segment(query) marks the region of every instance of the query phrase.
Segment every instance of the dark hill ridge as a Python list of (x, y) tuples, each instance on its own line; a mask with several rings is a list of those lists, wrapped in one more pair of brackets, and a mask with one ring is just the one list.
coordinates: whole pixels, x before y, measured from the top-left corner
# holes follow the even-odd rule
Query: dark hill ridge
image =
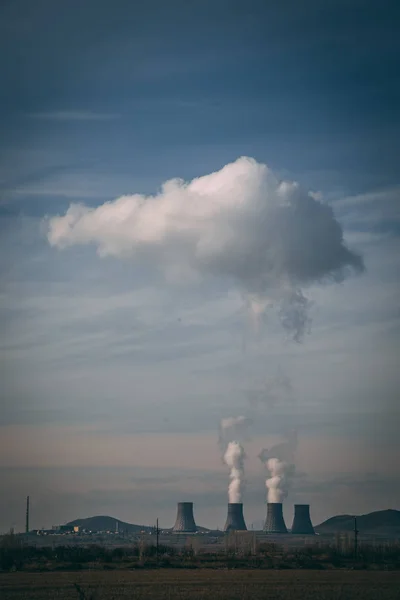
[(137, 525), (124, 522), (109, 516), (95, 516), (82, 519), (77, 519), (66, 524), (68, 525), (75, 526), (91, 531), (110, 531), (115, 532), (118, 524), (118, 531), (120, 532), (135, 533), (152, 531), (155, 527)]
[(385, 534), (400, 535), (400, 511), (396, 510), (382, 510), (363, 515), (341, 515), (333, 517), (315, 527), (316, 532), (321, 533), (330, 533), (352, 531), (354, 530), (354, 518), (357, 517), (357, 528), (361, 534)]
[[(83, 519), (77, 519), (67, 523), (67, 525), (74, 526), (78, 526), (89, 531), (108, 531), (115, 532), (117, 528), (117, 522), (118, 524), (118, 531), (121, 533), (132, 533), (149, 532), (154, 531), (155, 526), (148, 526), (132, 524), (121, 521), (118, 519), (108, 516), (94, 516)], [(198, 527), (198, 531), (208, 531), (202, 527)], [(167, 528), (161, 528), (166, 532)]]

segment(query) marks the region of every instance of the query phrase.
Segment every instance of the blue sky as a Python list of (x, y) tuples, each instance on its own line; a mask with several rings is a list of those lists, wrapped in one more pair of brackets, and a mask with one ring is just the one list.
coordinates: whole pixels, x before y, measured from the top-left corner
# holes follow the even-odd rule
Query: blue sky
[[(228, 475), (218, 453), (217, 432), (220, 417), (254, 412), (248, 401), (248, 390), (266, 388), (282, 368), (291, 381), (292, 393), (258, 409), (249, 446), (247, 521), (264, 518), (264, 472), (255, 458), (258, 450), (297, 426), (300, 438), (295, 466), (300, 474), (285, 505), (289, 519), (294, 500), (311, 501), (316, 521), (335, 513), (398, 507), (399, 483), (395, 465), (399, 450), (395, 426), (398, 422), (399, 244), (399, 42), (395, 34), (397, 2), (325, 1), (287, 2), (147, 2), (137, 8), (131, 1), (2, 2), (0, 17), (2, 88), (0, 94), (0, 265), (2, 445), (0, 469), (8, 491), (2, 499), (0, 529), (23, 525), (24, 495), (31, 494), (35, 526), (103, 512), (134, 522), (172, 522), (180, 491), (198, 504), (199, 522), (223, 525)], [(127, 193), (155, 194), (173, 176), (188, 180), (216, 171), (242, 155), (269, 165), (280, 179), (293, 180), (322, 195), (342, 225), (347, 244), (364, 257), (366, 272), (339, 285), (310, 286), (312, 328), (302, 344), (288, 342), (272, 313), (264, 323), (260, 341), (248, 334), (242, 297), (236, 288), (217, 278), (183, 288), (167, 282), (143, 262), (98, 257), (93, 246), (74, 246), (61, 252), (46, 240), (47, 219), (65, 213), (72, 201), (96, 207)]]

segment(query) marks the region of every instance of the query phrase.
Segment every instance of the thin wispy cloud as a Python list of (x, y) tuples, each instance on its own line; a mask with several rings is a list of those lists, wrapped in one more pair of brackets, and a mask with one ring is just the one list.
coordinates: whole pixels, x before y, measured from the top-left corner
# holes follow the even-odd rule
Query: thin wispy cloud
[(400, 186), (397, 185), (386, 189), (368, 192), (363, 194), (359, 194), (351, 196), (347, 196), (336, 200), (334, 204), (335, 208), (363, 208), (367, 205), (374, 203), (381, 204), (391, 202), (398, 202), (400, 198)]
[(116, 113), (103, 113), (87, 111), (79, 111), (64, 110), (60, 111), (53, 111), (32, 113), (26, 114), (29, 118), (53, 121), (104, 121), (115, 120), (121, 118), (121, 115)]

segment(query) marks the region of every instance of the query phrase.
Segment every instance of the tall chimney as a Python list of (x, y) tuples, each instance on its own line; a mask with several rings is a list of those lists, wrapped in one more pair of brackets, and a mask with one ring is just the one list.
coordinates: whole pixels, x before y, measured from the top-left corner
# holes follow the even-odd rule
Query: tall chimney
[(291, 532), (293, 534), (314, 535), (315, 533), (311, 520), (310, 515), (310, 506), (307, 504), (295, 504), (294, 507), (294, 517)]
[(246, 531), (247, 529), (244, 519), (243, 514), (243, 503), (228, 503), (228, 508), (227, 519), (224, 527), (224, 531), (230, 531), (234, 530), (241, 531)]
[(267, 515), (265, 524), (264, 531), (269, 534), (283, 534), (287, 533), (287, 529), (284, 521), (283, 514), (282, 503), (267, 503)]
[(28, 534), (29, 532), (29, 508), (30, 510), (29, 503), (29, 496), (27, 496), (26, 501), (26, 516), (25, 533)]
[(197, 527), (194, 519), (193, 512), (193, 502), (180, 502), (177, 506), (177, 516), (175, 524), (173, 528), (173, 532), (197, 532)]

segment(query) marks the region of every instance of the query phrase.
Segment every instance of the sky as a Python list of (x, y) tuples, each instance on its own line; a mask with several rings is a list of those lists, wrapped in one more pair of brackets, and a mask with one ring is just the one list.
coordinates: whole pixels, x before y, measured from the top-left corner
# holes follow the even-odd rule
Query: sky
[[(398, 2), (357, 0), (293, 1), (245, 0), (182, 1), (74, 0), (4, 0), (0, 7), (1, 88), (0, 93), (0, 478), (0, 531), (23, 530), (26, 494), (31, 496), (31, 526), (36, 528), (103, 513), (134, 523), (173, 525), (178, 501), (194, 501), (196, 521), (202, 526), (223, 527), (230, 475), (217, 443), (222, 418), (244, 416), (252, 422), (246, 440), (244, 512), (247, 523), (261, 524), (266, 515), (266, 470), (257, 455), (296, 432), (295, 471), (283, 509), (289, 525), (295, 501), (309, 503), (315, 524), (335, 514), (400, 508), (399, 375), (400, 157)], [(340, 261), (333, 242), (331, 271), (344, 268), (343, 277), (319, 277), (312, 267), (293, 282), (297, 266), (324, 264), (333, 219), (340, 225), (347, 254)], [(279, 311), (295, 289), (308, 301), (298, 337)], [(287, 250), (290, 240), (296, 251), (264, 281), (266, 252)], [(270, 219), (277, 200), (299, 207), (298, 219), (283, 222)], [(289, 296), (280, 288), (281, 277), (289, 276)]]

